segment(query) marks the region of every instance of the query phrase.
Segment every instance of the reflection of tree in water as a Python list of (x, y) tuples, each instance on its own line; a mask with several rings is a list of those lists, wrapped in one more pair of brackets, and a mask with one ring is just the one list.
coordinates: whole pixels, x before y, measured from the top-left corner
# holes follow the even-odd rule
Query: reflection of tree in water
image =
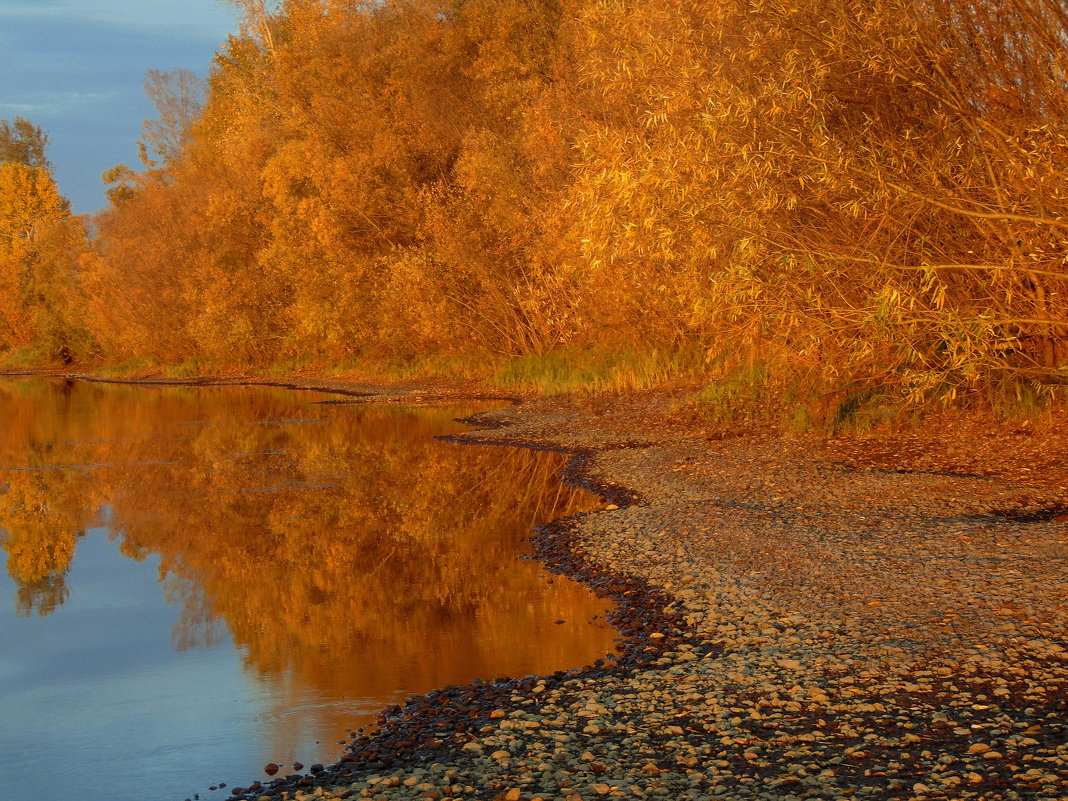
[(21, 486), (22, 481), (8, 483), (8, 491), (0, 496), (0, 544), (7, 553), (7, 570), (17, 587), (16, 611), (21, 617), (36, 614), (43, 616), (53, 613), (66, 599), (69, 594), (65, 579), (74, 555), (78, 531), (77, 527), (53, 529), (48, 522), (58, 517), (59, 511), (40, 489), (27, 480), (28, 486)]
[(172, 639), (174, 648), (179, 651), (195, 648), (212, 648), (224, 643), (227, 637), (225, 621), (212, 609), (204, 592), (195, 580), (173, 573), (166, 576), (164, 584), (164, 596), (167, 602), (179, 606), (180, 610), (179, 620), (172, 631)]
[[(33, 488), (35, 502), (21, 489), (18, 504), (0, 498), (6, 514), (34, 507), (43, 515), (38, 530), (8, 523), (9, 568), (21, 589), (69, 564), (77, 535), (97, 507), (109, 506), (108, 523), (124, 554), (136, 559), (159, 553), (166, 597), (183, 610), (173, 635), (179, 649), (217, 643), (227, 627), (253, 672), (266, 679), (282, 679), (294, 707), (318, 694), (387, 697), (401, 687), (420, 691), (495, 670), (497, 674), (552, 670), (576, 664), (610, 648), (610, 633), (594, 644), (587, 628), (554, 626), (555, 620), (585, 620), (602, 610), (584, 590), (564, 581), (546, 585), (536, 564), (517, 560), (519, 540), (532, 524), (586, 508), (592, 498), (563, 486), (557, 478), (564, 457), (522, 450), (462, 446), (433, 440), (433, 435), (460, 430), (452, 420), (460, 411), (304, 405), (300, 395), (266, 390), (150, 389), (80, 386), (72, 393), (22, 399), (38, 411), (14, 410), (12, 418), (25, 422), (22, 444), (38, 436), (39, 417), (53, 416), (55, 450), (41, 457), (55, 465), (98, 465), (90, 470), (57, 470), (0, 474), (0, 480)], [(19, 439), (9, 431), (0, 442), (10, 465)], [(350, 719), (328, 726), (343, 732)]]
[[(559, 602), (534, 583), (536, 567), (516, 562), (517, 539), (534, 522), (571, 513), (589, 501), (557, 481), (562, 457), (531, 452), (473, 448), (432, 441), (456, 412), (411, 413), (392, 409), (351, 409), (334, 425), (259, 425), (248, 422), (204, 429), (188, 446), (201, 457), (191, 469), (172, 453), (166, 459), (177, 463), (137, 480), (135, 493), (117, 486), (115, 522), (131, 545), (161, 553), (165, 572), (191, 580), (182, 584), (184, 613), (177, 641), (198, 643), (212, 620), (222, 616), (256, 671), (271, 674), (290, 669), (334, 672), (352, 668), (307, 659), (307, 653), (360, 654), (392, 652), (418, 685), (450, 659), (468, 663), (472, 655), (449, 647), (459, 624), (474, 647), (489, 638), (495, 648), (513, 651), (518, 662), (552, 646), (537, 643), (507, 615), (485, 614), (489, 609), (543, 618), (550, 624), (564, 613), (543, 606)], [(307, 677), (317, 684), (337, 677)], [(155, 520), (151, 526), (141, 524), (143, 514)], [(501, 610), (509, 604), (529, 609)], [(205, 499), (190, 506), (189, 497)]]
[[(22, 410), (4, 417), (6, 425), (0, 444), (0, 464), (18, 465), (20, 469), (6, 471), (0, 479), (0, 544), (7, 553), (7, 570), (17, 587), (16, 611), (21, 616), (52, 614), (68, 596), (66, 579), (75, 551), (77, 538), (83, 533), (89, 517), (83, 490), (84, 480), (77, 470), (52, 469), (63, 460), (64, 454), (45, 438), (34, 436), (20, 442), (18, 436), (29, 432), (20, 425), (33, 419), (32, 411)], [(55, 398), (62, 405), (66, 391), (61, 384), (52, 386), (57, 390)]]

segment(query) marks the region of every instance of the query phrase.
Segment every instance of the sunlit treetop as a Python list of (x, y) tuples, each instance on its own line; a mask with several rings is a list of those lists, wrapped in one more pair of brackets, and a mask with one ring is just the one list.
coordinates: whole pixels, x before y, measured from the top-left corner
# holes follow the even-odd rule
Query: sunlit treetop
[(17, 115), (12, 122), (0, 119), (0, 163), (13, 162), (48, 169), (52, 168), (45, 155), (48, 138), (41, 128), (33, 125), (29, 120)]

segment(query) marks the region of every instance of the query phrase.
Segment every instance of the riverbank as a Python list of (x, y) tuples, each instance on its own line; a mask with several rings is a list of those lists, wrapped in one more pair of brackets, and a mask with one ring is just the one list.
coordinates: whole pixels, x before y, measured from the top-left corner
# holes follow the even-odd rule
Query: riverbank
[[(341, 763), (229, 790), (242, 798), (523, 799), (663, 798), (667, 799), (924, 798), (1000, 799), (1068, 797), (1068, 435), (1064, 426), (945, 420), (921, 430), (843, 439), (785, 438), (763, 431), (732, 437), (688, 416), (669, 394), (528, 401), (481, 415), (482, 428), (463, 439), (569, 450), (576, 454), (572, 479), (589, 484), (618, 505), (543, 531), (539, 547), (547, 561), (619, 597), (627, 646), (617, 662), (550, 676), (442, 689), (389, 712), (374, 730), (360, 733)], [(452, 392), (398, 387), (375, 399), (422, 403)]]
[[(713, 428), (685, 407), (682, 392), (580, 398), (525, 398), (479, 417), (482, 429), (462, 436), (467, 440), (566, 450), (575, 454), (569, 479), (586, 484), (616, 505), (540, 531), (538, 553), (553, 568), (579, 577), (620, 602), (617, 622), (628, 638), (618, 660), (579, 671), (441, 689), (388, 712), (375, 729), (356, 736), (345, 760), (333, 766), (292, 769), (218, 792), (243, 798), (524, 799), (662, 798), (666, 799), (933, 798), (976, 799), (1068, 797), (1068, 429), (1065, 420), (1026, 424), (946, 418), (918, 430), (839, 439), (787, 438), (757, 428), (743, 433)], [(304, 378), (257, 382), (342, 393), (324, 402), (394, 402), (413, 405), (474, 397), (510, 398), (458, 383), (375, 385)], [(198, 383), (251, 383), (237, 377)]]

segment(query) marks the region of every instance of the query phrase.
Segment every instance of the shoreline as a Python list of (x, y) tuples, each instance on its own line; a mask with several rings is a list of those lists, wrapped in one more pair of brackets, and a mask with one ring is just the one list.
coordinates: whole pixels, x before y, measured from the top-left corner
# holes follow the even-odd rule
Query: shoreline
[[(458, 441), (551, 449), (572, 454), (565, 480), (587, 486), (616, 506), (543, 526), (534, 539), (538, 557), (554, 572), (564, 572), (615, 598), (627, 649), (615, 662), (556, 674), (443, 688), (386, 711), (375, 727), (361, 732), (336, 764), (228, 789), (233, 799), (326, 798), (588, 801), (593, 798), (734, 799), (1055, 799), (1068, 797), (1068, 428), (952, 419), (919, 431), (829, 439), (785, 437), (757, 430), (735, 436), (680, 415), (670, 395), (650, 393), (594, 398), (518, 398), (501, 396), (512, 404), (475, 416), (480, 429), (453, 437)], [(349, 393), (353, 402), (424, 403), (471, 399), (473, 395), (411, 384), (389, 387), (301, 379), (293, 383), (224, 379), (227, 384), (261, 384)]]
[(970, 427), (871, 438), (809, 439), (753, 433), (734, 438), (671, 418), (671, 398), (531, 399), (476, 416), (482, 428), (456, 437), (461, 441), (561, 450), (573, 454), (568, 480), (587, 486), (620, 507), (582, 515), (543, 532), (538, 557), (593, 586), (616, 590), (628, 651), (616, 665), (451, 688), (412, 699), (350, 745), (347, 758), (318, 772), (266, 782), (233, 796), (248, 799), (356, 798), (590, 801), (594, 798), (734, 799), (869, 798), (1051, 799), (1068, 796), (1068, 435), (1034, 434), (1026, 426), (979, 424), (986, 438), (969, 443)]

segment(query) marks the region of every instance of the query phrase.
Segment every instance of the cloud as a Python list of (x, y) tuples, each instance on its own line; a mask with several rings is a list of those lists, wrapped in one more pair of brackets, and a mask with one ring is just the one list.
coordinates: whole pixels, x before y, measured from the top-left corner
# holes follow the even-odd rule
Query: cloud
[(23, 116), (44, 112), (50, 107), (46, 104), (12, 103), (0, 103), (0, 115), (12, 116), (13, 115), (19, 115)]
[(167, 31), (197, 36), (216, 34), (221, 29), (236, 27), (236, 15), (230, 5), (222, 0), (182, 0), (178, 2), (163, 2), (147, 3), (142, 0), (5, 0), (0, 7), (0, 20), (20, 19), (25, 21), (48, 22), (59, 19), (76, 23), (118, 25), (160, 32)]
[(126, 93), (113, 92), (40, 92), (34, 94), (35, 102), (29, 103), (0, 103), (0, 115), (9, 115), (34, 116), (39, 122), (46, 121), (45, 118), (74, 113), (98, 108), (102, 102), (122, 96)]
[(0, 40), (0, 104), (35, 108), (46, 114), (83, 109), (96, 98), (121, 94), (138, 97), (142, 96), (145, 71), (151, 68), (169, 69), (185, 66), (205, 75), (216, 43), (208, 40), (192, 41), (164, 36), (148, 37), (123, 26), (57, 20), (43, 26), (32, 21), (19, 20), (5, 25)]
[(44, 128), (51, 140), (49, 152), (61, 190), (70, 197), (77, 211), (84, 212), (101, 207), (104, 202), (100, 173), (119, 162), (136, 163), (136, 143), (144, 120), (155, 114), (144, 94), (144, 75), (148, 69), (190, 68), (203, 76), (208, 72), (213, 54), (237, 23), (218, 0), (189, 0), (147, 3), (135, 0), (0, 0), (0, 119), (23, 115)]

